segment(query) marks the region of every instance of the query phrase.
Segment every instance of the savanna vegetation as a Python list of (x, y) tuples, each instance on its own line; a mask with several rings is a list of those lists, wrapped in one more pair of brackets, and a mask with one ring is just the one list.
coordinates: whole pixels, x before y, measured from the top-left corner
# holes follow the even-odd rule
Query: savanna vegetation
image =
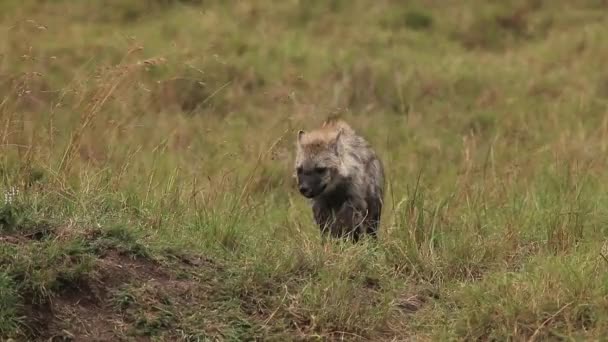
[[(113, 0), (95, 1), (3, 0), (0, 4), (0, 174), (0, 335), (3, 340), (204, 341), (287, 340), (602, 340), (608, 331), (608, 1), (599, 0), (461, 1), (331, 0), (325, 1)], [(297, 192), (291, 175), (296, 130), (312, 128), (334, 113), (340, 115), (372, 143), (385, 163), (388, 185), (378, 242), (322, 244), (307, 203)]]

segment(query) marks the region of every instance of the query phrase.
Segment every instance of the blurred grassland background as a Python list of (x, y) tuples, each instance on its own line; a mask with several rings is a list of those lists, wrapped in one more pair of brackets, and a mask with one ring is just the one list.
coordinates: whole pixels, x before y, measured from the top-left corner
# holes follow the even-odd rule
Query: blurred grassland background
[[(608, 329), (608, 68), (608, 2), (604, 0), (422, 1), (311, 0), (307, 1), (131, 0), (80, 1), (6, 0), (0, 4), (0, 186), (6, 197), (0, 209), (0, 337), (16, 339), (115, 340), (491, 340), (602, 339)], [(372, 143), (385, 163), (388, 182), (379, 243), (322, 245), (307, 202), (295, 190), (291, 176), (296, 129), (311, 129), (336, 112)]]

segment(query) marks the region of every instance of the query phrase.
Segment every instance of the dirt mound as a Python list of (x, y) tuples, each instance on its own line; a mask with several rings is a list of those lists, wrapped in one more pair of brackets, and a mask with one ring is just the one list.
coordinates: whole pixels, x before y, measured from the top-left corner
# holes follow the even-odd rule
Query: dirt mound
[[(180, 326), (183, 316), (187, 317), (205, 302), (206, 296), (213, 288), (207, 281), (215, 276), (219, 266), (210, 260), (197, 256), (166, 253), (154, 258), (125, 231), (118, 229), (103, 230), (72, 227), (52, 227), (45, 224), (22, 229), (0, 232), (0, 243), (7, 248), (0, 258), (6, 262), (13, 260), (9, 269), (5, 269), (20, 285), (20, 296), (22, 300), (19, 311), (21, 331), (29, 341), (100, 341), (147, 340), (153, 335), (175, 340), (175, 333), (186, 330)], [(44, 286), (36, 286), (35, 278), (44, 276)]]
[[(211, 336), (221, 336), (221, 328), (231, 325), (232, 317), (217, 317), (216, 313), (231, 296), (229, 286), (219, 286), (227, 271), (214, 261), (178, 250), (152, 250), (141, 243), (136, 231), (120, 225), (85, 227), (72, 223), (58, 225), (32, 219), (24, 214), (19, 206), (6, 206), (0, 209), (0, 278), (6, 288), (0, 294), (0, 320), (0, 341), (9, 338), (31, 341), (102, 341), (145, 340), (156, 337), (162, 340), (205, 339)], [(241, 314), (236, 306), (235, 315)]]
[[(156, 294), (174, 299), (187, 296), (199, 287), (197, 282), (189, 279), (178, 279), (174, 270), (169, 271), (166, 267), (153, 260), (141, 258), (133, 258), (115, 251), (110, 251), (97, 260), (94, 272), (85, 278), (65, 285), (60, 291), (56, 293), (43, 304), (27, 303), (25, 310), (27, 324), (36, 340), (79, 341), (112, 341), (123, 340), (129, 335), (131, 339), (145, 339), (145, 333), (140, 337), (132, 326), (142, 323), (133, 319), (128, 310), (129, 305), (136, 300), (133, 295), (128, 293), (128, 289), (152, 288), (155, 292), (152, 297)], [(183, 262), (176, 268), (180, 271), (188, 272), (193, 266)], [(187, 300), (179, 304), (188, 305)]]

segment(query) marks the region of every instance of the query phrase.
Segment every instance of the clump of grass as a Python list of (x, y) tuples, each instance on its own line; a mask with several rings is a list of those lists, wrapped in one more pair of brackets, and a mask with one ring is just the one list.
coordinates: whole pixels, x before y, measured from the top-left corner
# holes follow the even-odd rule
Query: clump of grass
[(138, 240), (131, 230), (120, 226), (113, 226), (104, 229), (88, 243), (90, 247), (96, 254), (102, 254), (109, 250), (117, 251), (120, 253), (125, 253), (134, 257), (150, 257), (149, 251)]
[(55, 291), (60, 291), (67, 286), (83, 279), (92, 268), (94, 258), (86, 252), (86, 248), (77, 241), (70, 241), (63, 244), (48, 242), (43, 242), (38, 245), (26, 246), (7, 246), (1, 250), (0, 259), (8, 266), (2, 267), (11, 278), (19, 281), (20, 292), (27, 295), (33, 302), (46, 302), (49, 298), (49, 294)]
[(16, 334), (20, 332), (21, 322), (22, 324), (22, 318), (19, 314), (20, 304), (23, 302), (19, 295), (16, 282), (4, 271), (0, 271), (0, 336), (16, 336)]
[(403, 28), (404, 27), (413, 30), (422, 31), (431, 29), (434, 24), (433, 16), (429, 13), (427, 11), (415, 8), (405, 8), (403, 9), (387, 13), (385, 17), (381, 21), (382, 25), (388, 28), (395, 29)]
[(406, 12), (404, 20), (405, 25), (409, 28), (416, 30), (422, 30), (431, 28), (433, 25), (433, 19), (430, 15), (419, 10), (411, 10)]
[[(478, 284), (459, 292), (454, 298), (458, 298), (456, 306), (459, 313), (453, 324), (458, 335), (467, 338), (495, 338), (499, 336), (506, 336), (517, 339), (521, 338), (542, 340), (556, 337), (560, 329), (571, 329), (571, 334), (580, 338), (597, 338), (596, 333), (604, 328), (603, 319), (607, 313), (601, 308), (602, 304), (596, 300), (597, 291), (603, 292), (597, 285), (606, 280), (598, 267), (602, 267), (597, 259), (590, 254), (581, 258), (575, 257), (551, 257), (543, 260), (535, 259), (525, 266), (530, 268), (528, 273), (504, 274), (494, 274)], [(549, 267), (552, 271), (547, 273), (543, 271), (541, 276), (533, 272), (539, 268)], [(496, 319), (507, 324), (496, 324)], [(552, 289), (549, 293), (546, 288)]]

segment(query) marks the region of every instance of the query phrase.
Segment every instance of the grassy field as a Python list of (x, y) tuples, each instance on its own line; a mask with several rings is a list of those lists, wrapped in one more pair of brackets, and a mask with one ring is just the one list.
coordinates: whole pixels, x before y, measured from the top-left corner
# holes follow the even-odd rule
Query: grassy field
[[(163, 341), (322, 340), (419, 341), (452, 340), (602, 340), (608, 330), (608, 4), (602, 0), (469, 1), (321, 0), (298, 1), (140, 0), (74, 1), (6, 0), (0, 3), (0, 191), (6, 195), (0, 199), (0, 340), (146, 340)], [(296, 192), (292, 175), (296, 130), (313, 128), (329, 115), (338, 113), (373, 144), (384, 162), (388, 180), (379, 242), (335, 243), (323, 246), (306, 200)]]

